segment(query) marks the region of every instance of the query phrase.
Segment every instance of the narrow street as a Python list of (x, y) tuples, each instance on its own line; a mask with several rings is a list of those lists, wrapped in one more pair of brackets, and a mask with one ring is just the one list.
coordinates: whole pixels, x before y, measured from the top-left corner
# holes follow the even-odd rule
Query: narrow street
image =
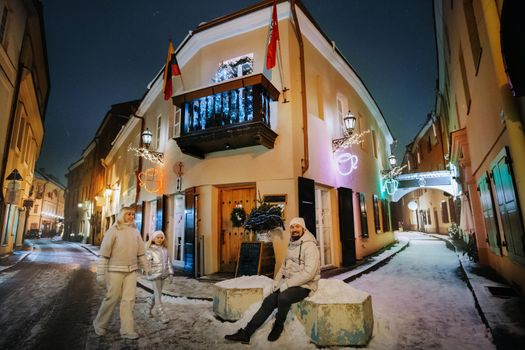
[(465, 282), (456, 253), (448, 249), (444, 241), (422, 234), (412, 233), (404, 236), (411, 240), (409, 246), (395, 256), (384, 266), (351, 282), (351, 286), (370, 293), (372, 297), (375, 324), (374, 335), (368, 347), (374, 349), (494, 349), (489, 333), (475, 307), (475, 301)]
[[(121, 339), (118, 332), (118, 311), (113, 315), (106, 337), (97, 337), (92, 330), (91, 322), (103, 295), (103, 290), (95, 284), (93, 272), (95, 257), (76, 244), (41, 239), (34, 242), (35, 250), (28, 258), (12, 268), (0, 274), (0, 306), (4, 312), (0, 317), (0, 326), (3, 331), (0, 340), (0, 349), (120, 349), (124, 348), (189, 349), (247, 349), (246, 345), (231, 343), (223, 339), (224, 335), (244, 326), (259, 305), (252, 305), (241, 320), (233, 323), (217, 321), (212, 310), (212, 302), (182, 298), (164, 297), (165, 309), (171, 321), (167, 325), (145, 315), (145, 301), (149, 294), (141, 288), (137, 289), (135, 313), (136, 328), (141, 337), (136, 341)], [(374, 335), (366, 349), (495, 349), (488, 330), (483, 323), (475, 307), (473, 297), (463, 278), (456, 254), (447, 248), (442, 240), (416, 233), (402, 234), (411, 241), (409, 245), (380, 268), (349, 283), (353, 287), (371, 293), (374, 316)], [(266, 339), (273, 323), (271, 318), (251, 338), (250, 349), (315, 349), (314, 345), (308, 342), (299, 321), (289, 315), (283, 335), (276, 343), (269, 343)], [(194, 283), (203, 284), (202, 288), (210, 288), (211, 284), (190, 280)], [(190, 283), (178, 278), (175, 283)], [(24, 292), (25, 298), (17, 297)]]
[(45, 348), (64, 349), (83, 348), (86, 337), (86, 331), (92, 320), (91, 312), (101, 298), (94, 295), (102, 291), (95, 288), (94, 275), (91, 271), (94, 265), (95, 257), (77, 245), (60, 241), (54, 242), (48, 239), (33, 240), (35, 250), (26, 259), (0, 275), (0, 327), (2, 331), (0, 339), (0, 349), (34, 349)]

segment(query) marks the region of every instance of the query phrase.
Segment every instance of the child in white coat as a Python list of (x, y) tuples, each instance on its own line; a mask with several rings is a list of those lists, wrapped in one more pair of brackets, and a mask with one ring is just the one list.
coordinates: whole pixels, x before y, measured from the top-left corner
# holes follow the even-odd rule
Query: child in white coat
[(150, 270), (146, 278), (152, 282), (154, 294), (151, 298), (147, 300), (147, 313), (150, 317), (153, 316), (152, 312), (155, 305), (157, 313), (162, 323), (168, 323), (169, 319), (166, 314), (162, 306), (161, 298), (164, 282), (168, 277), (171, 283), (173, 275), (173, 270), (164, 233), (161, 231), (154, 231), (151, 235), (149, 240), (146, 245), (146, 257), (149, 262)]

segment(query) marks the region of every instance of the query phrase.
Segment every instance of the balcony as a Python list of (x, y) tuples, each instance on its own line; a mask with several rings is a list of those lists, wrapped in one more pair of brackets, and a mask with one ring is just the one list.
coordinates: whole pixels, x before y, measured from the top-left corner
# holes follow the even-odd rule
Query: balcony
[(182, 111), (180, 136), (175, 139), (182, 152), (202, 159), (207, 153), (259, 145), (272, 149), (277, 135), (270, 127), (270, 102), (278, 100), (279, 92), (261, 73), (204, 88), (173, 97), (173, 103), (179, 107)]

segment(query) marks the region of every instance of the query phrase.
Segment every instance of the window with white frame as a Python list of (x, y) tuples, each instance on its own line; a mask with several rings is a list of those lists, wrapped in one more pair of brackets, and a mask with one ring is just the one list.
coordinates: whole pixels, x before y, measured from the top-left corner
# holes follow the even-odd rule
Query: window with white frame
[(29, 164), (30, 149), (32, 138), (33, 140), (33, 135), (32, 130), (29, 124), (28, 125), (25, 142), (24, 149), (24, 153), (23, 160), (25, 164)]
[(330, 193), (328, 189), (320, 187), (316, 187), (315, 191), (316, 221), (316, 230), (318, 237), (317, 237), (320, 245), (321, 261), (321, 266), (324, 266), (332, 264), (331, 249), (332, 251), (331, 237), (332, 233), (331, 224), (331, 216)]
[(181, 136), (180, 135), (180, 129), (181, 113), (181, 109), (176, 106), (175, 107), (173, 113), (172, 112), (169, 116), (168, 135), (169, 140), (170, 139)]
[(21, 117), (19, 126), (17, 138), (16, 149), (19, 151), (21, 151), (23, 147), (23, 141), (24, 131), (26, 127), (26, 119), (22, 116), (26, 114), (25, 113), (21, 113), (22, 117)]
[(161, 127), (162, 122), (161, 117), (161, 115), (160, 114), (157, 118), (156, 124), (155, 143), (155, 149), (158, 150), (160, 146)]
[(251, 74), (253, 73), (253, 68), (254, 54), (250, 53), (244, 55), (229, 59), (221, 62), (212, 80), (214, 82), (219, 82), (224, 81)]
[(346, 114), (347, 108), (347, 103), (346, 99), (342, 96), (337, 96), (336, 98), (337, 118), (337, 122), (342, 134), (344, 131), (345, 126), (344, 122), (344, 118)]

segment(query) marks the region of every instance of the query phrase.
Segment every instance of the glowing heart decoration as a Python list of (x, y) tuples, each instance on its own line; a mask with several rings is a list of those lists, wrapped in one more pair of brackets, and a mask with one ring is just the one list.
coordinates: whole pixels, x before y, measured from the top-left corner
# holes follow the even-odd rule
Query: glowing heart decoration
[(154, 168), (149, 168), (138, 174), (139, 185), (147, 191), (151, 193), (156, 193), (160, 191), (162, 187), (162, 177), (160, 171)]
[(353, 155), (349, 153), (342, 153), (335, 157), (336, 163), (336, 168), (339, 173), (340, 174), (344, 176), (351, 174), (357, 167), (358, 159), (356, 155)]

